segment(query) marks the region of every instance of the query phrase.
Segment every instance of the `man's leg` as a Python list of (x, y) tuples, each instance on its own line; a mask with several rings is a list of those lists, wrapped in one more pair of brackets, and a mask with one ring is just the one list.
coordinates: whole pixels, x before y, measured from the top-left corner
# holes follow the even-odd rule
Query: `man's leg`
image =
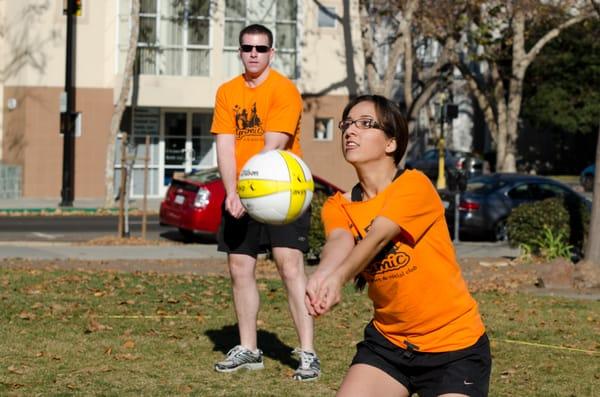
[(238, 254), (229, 254), (228, 258), (228, 262), (232, 285), (234, 305), (237, 318), (241, 345), (253, 351), (257, 350), (257, 316), (259, 308), (259, 295), (255, 276), (256, 258), (248, 255)]
[(304, 302), (306, 290), (306, 284), (307, 280), (304, 270), (304, 263), (302, 251), (296, 249), (281, 247), (273, 247), (273, 255), (278, 268), (279, 273), (287, 290), (289, 309), (291, 313), (298, 336), (301, 350), (309, 352), (315, 352), (313, 341), (314, 334), (312, 317), (309, 315)]

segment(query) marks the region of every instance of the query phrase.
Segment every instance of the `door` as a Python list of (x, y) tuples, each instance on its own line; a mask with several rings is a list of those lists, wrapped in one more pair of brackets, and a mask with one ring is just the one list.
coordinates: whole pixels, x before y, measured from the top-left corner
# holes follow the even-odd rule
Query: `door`
[(216, 167), (216, 147), (214, 139), (209, 131), (213, 114), (205, 112), (164, 110), (162, 120), (163, 129), (162, 133), (163, 172), (161, 196), (165, 193), (175, 173), (189, 173), (201, 169)]

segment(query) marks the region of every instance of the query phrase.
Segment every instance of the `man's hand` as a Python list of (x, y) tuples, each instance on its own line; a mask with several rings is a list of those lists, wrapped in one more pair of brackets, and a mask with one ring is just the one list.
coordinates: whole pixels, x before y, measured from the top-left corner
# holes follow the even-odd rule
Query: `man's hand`
[(237, 219), (241, 218), (246, 212), (245, 208), (243, 206), (239, 196), (236, 191), (235, 193), (228, 194), (225, 199), (225, 210), (231, 214), (231, 216)]
[(334, 273), (327, 274), (317, 271), (308, 279), (306, 290), (305, 304), (310, 315), (316, 317), (326, 313), (341, 301), (343, 281), (339, 274)]

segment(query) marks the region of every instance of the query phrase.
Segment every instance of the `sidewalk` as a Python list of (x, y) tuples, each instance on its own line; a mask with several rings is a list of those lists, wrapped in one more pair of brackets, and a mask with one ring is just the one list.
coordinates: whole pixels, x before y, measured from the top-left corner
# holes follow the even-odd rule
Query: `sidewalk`
[[(218, 252), (215, 244), (199, 244), (148, 246), (87, 246), (78, 244), (64, 243), (30, 242), (0, 242), (0, 260), (4, 259), (17, 258), (37, 260), (69, 259), (78, 260), (149, 260), (226, 258), (225, 254)], [(472, 242), (460, 242), (455, 244), (458, 258), (479, 257), (484, 258), (495, 257), (499, 258), (506, 257), (513, 258), (519, 256), (519, 249), (510, 247), (504, 243)]]
[[(61, 197), (54, 198), (34, 198), (0, 199), (0, 213), (12, 213), (19, 212), (38, 213), (43, 212), (47, 213), (56, 212), (95, 212), (100, 209), (104, 209), (104, 203), (102, 199), (76, 199), (73, 203), (73, 207), (60, 207)], [(162, 199), (157, 198), (147, 199), (147, 207), (148, 211), (157, 212), (159, 209), (160, 203)], [(143, 199), (131, 199), (128, 204), (129, 210), (135, 209), (140, 210), (143, 208)], [(111, 210), (118, 211), (118, 203)]]

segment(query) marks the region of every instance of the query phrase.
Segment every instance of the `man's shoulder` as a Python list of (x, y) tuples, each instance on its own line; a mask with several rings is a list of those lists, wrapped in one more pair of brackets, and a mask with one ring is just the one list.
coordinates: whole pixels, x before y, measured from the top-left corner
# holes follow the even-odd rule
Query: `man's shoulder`
[(242, 86), (244, 82), (243, 77), (242, 75), (238, 75), (220, 85), (218, 90), (220, 91), (232, 89)]
[(279, 84), (287, 84), (296, 87), (294, 82), (289, 78), (277, 70), (272, 68), (271, 68), (269, 76), (269, 78), (275, 81)]

